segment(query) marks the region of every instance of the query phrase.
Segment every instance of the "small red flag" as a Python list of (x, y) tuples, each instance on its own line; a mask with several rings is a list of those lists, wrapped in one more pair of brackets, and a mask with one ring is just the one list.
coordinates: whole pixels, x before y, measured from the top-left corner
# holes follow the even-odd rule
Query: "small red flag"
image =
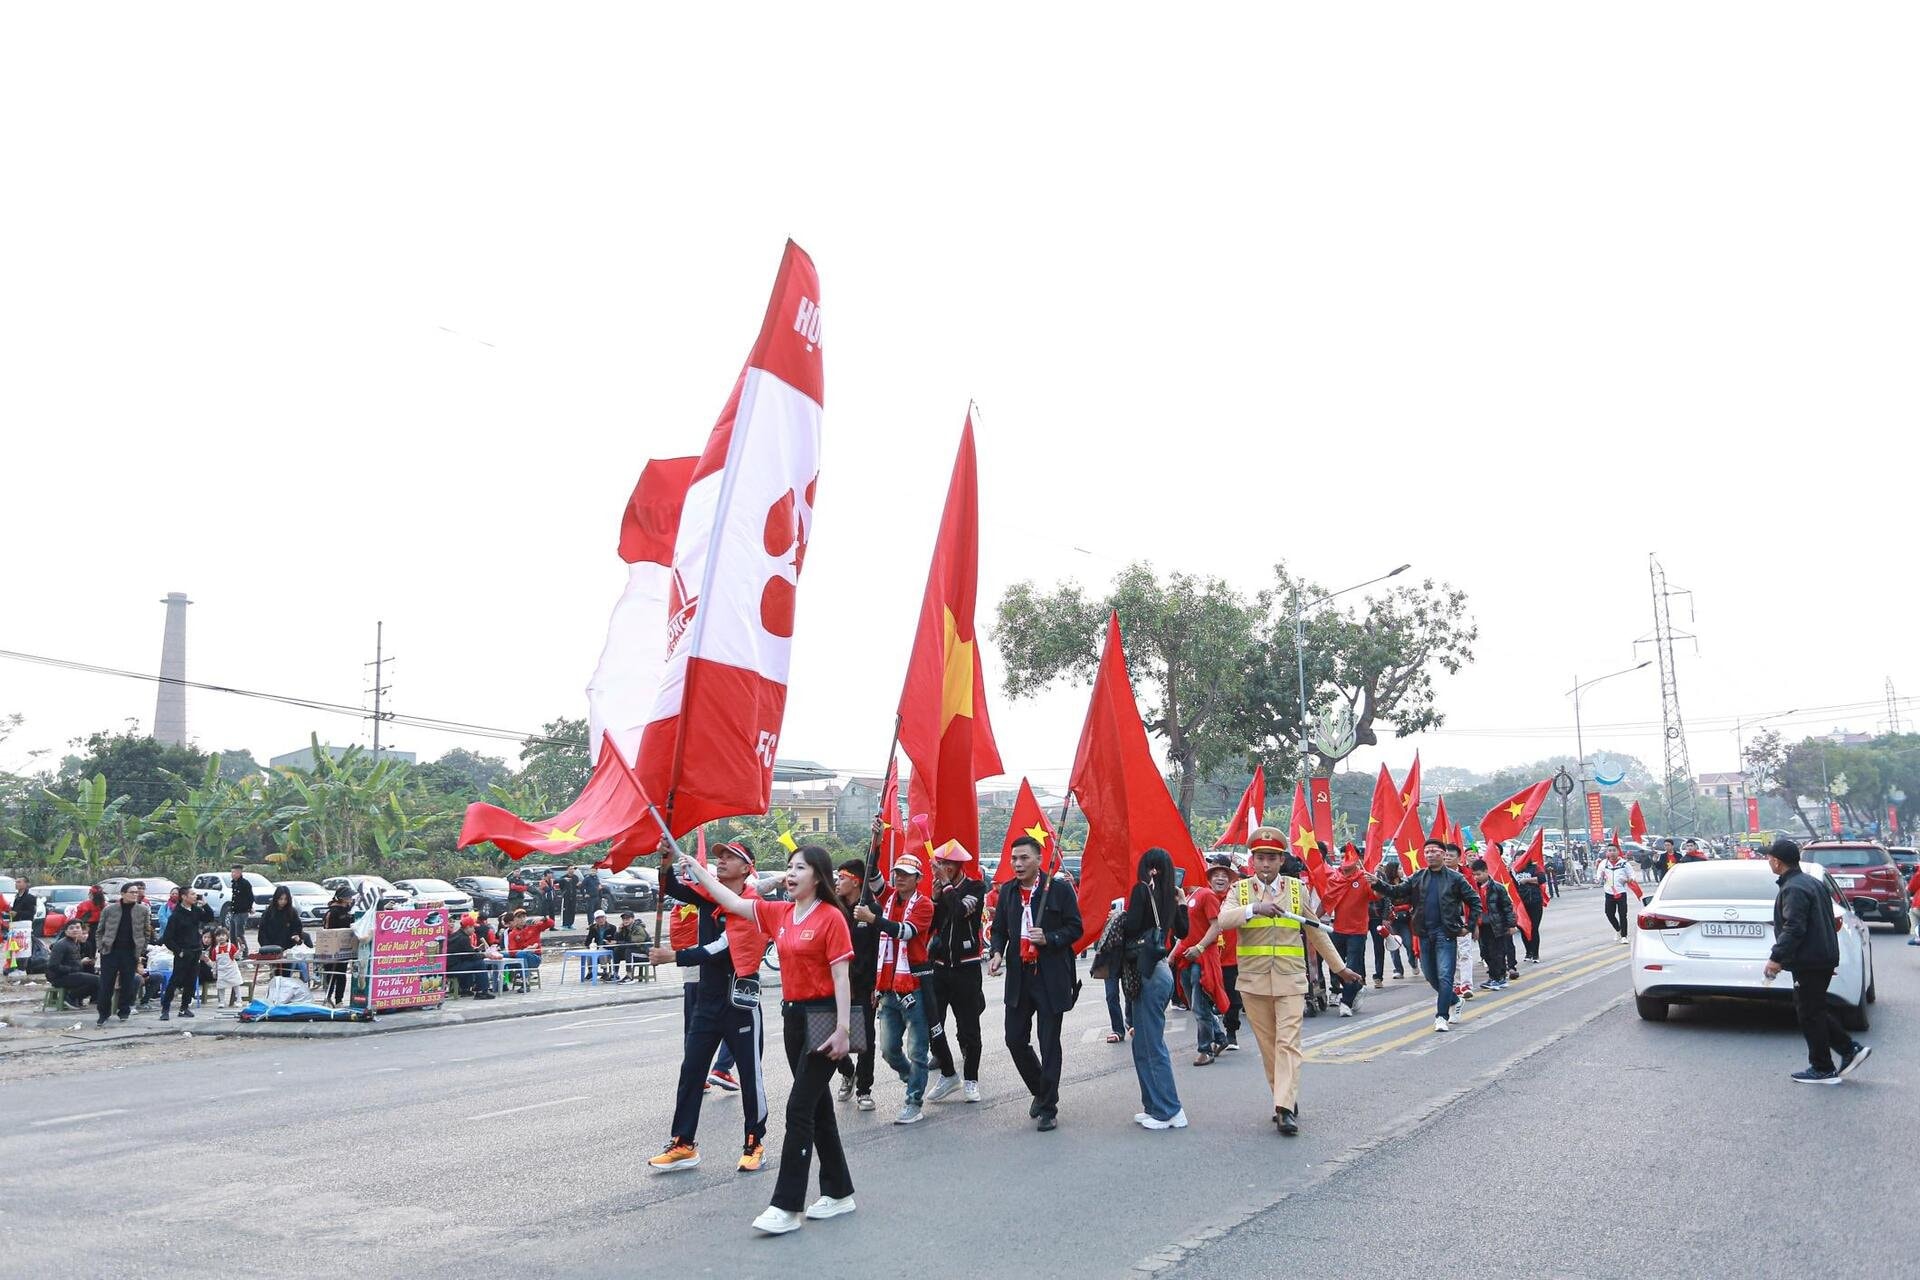
[(1448, 816), (1443, 795), (1437, 800), (1435, 821), (1431, 830), (1431, 838), (1446, 842), (1458, 843), (1454, 830)]
[(1038, 803), (1028, 780), (1023, 776), (993, 881), (996, 886), (1014, 878), (1010, 854), (1015, 840), (1024, 835), (1037, 839), (1042, 844), (1042, 868), (1058, 868), (1060, 860), (1057, 838), (1053, 826)]
[(1400, 789), (1401, 805), (1403, 810), (1416, 809), (1420, 800), (1422, 783), (1420, 755), (1416, 750), (1415, 759)]
[(1263, 766), (1256, 766), (1253, 776), (1224, 832), (1212, 848), (1219, 848), (1246, 844), (1251, 831), (1262, 824), (1264, 812), (1265, 780)]
[(1385, 843), (1397, 829), (1401, 815), (1400, 795), (1384, 763), (1380, 768), (1372, 795), (1368, 823), (1364, 840), (1364, 865), (1369, 873), (1377, 871)]
[(1536, 831), (1532, 842), (1526, 852), (1514, 862), (1513, 868), (1517, 873), (1521, 868), (1531, 865), (1535, 870), (1540, 883), (1540, 887), (1543, 903), (1552, 901), (1544, 857), (1544, 829)]
[(1543, 780), (1524, 789), (1494, 807), (1483, 817), (1480, 828), (1483, 840), (1490, 843), (1515, 839), (1533, 820), (1550, 789), (1551, 780)]
[(1631, 838), (1637, 842), (1643, 842), (1647, 832), (1647, 824), (1641, 806), (1638, 801), (1633, 801), (1630, 807), (1629, 814), (1629, 826)]
[(900, 788), (898, 758), (890, 759), (881, 797), (880, 814), (883, 823), (878, 854), (878, 871), (883, 880), (890, 876), (892, 864), (904, 847), (904, 834), (901, 828), (899, 797)]
[(1481, 855), (1487, 863), (1489, 878), (1503, 885), (1507, 890), (1518, 928), (1527, 939), (1531, 940), (1533, 936), (1533, 925), (1530, 917), (1520, 903), (1518, 887), (1497, 843), (1489, 843)]

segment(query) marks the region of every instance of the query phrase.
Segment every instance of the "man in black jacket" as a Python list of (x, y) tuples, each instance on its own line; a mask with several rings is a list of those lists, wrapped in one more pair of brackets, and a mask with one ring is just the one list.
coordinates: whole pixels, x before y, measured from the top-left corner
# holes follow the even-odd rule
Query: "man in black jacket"
[(141, 887), (138, 881), (128, 881), (121, 887), (119, 899), (107, 903), (95, 934), (96, 968), (100, 981), (96, 1002), (98, 1013), (97, 1026), (104, 1026), (115, 1011), (115, 993), (119, 993), (118, 1016), (122, 1022), (127, 1020), (146, 976), (146, 939), (151, 928), (151, 912), (141, 898)]
[[(1828, 1006), (1827, 993), (1840, 959), (1832, 898), (1823, 880), (1801, 871), (1799, 846), (1790, 839), (1780, 838), (1768, 850), (1769, 865), (1777, 877), (1778, 892), (1773, 913), (1774, 944), (1764, 973), (1770, 981), (1784, 970), (1793, 975), (1795, 1011), (1809, 1051), (1809, 1069), (1792, 1073), (1791, 1078), (1800, 1083), (1836, 1085), (1871, 1054), (1869, 1048), (1853, 1040)], [(1840, 1058), (1837, 1070), (1832, 1053), (1838, 1047)]]
[[(1001, 886), (996, 901), (987, 973), (996, 977), (1005, 965), (1005, 1041), (1019, 1072), (1034, 1099), (1029, 1111), (1041, 1132), (1056, 1129), (1062, 1053), (1060, 1040), (1063, 1017), (1074, 1001), (1074, 946), (1084, 930), (1073, 886), (1041, 872), (1041, 846), (1036, 839), (1023, 835), (1015, 840), (1010, 850), (1016, 879)], [(1040, 1048), (1036, 1056), (1031, 1037), (1037, 1019)]]
[(238, 948), (241, 955), (246, 955), (248, 948), (244, 934), (250, 915), (256, 907), (254, 888), (244, 873), (244, 864), (237, 863), (232, 866), (230, 892), (225, 913), (231, 943)]
[[(981, 1052), (980, 1018), (985, 1008), (981, 916), (986, 897), (985, 883), (969, 874), (975, 864), (971, 853), (954, 840), (949, 840), (935, 852), (935, 909), (928, 957), (934, 969), (928, 988), (928, 1017), (931, 1055), (940, 1071), (940, 1079), (927, 1091), (926, 1102), (938, 1102), (952, 1095), (964, 1082), (964, 1099), (970, 1103), (981, 1101), (978, 1081)], [(952, 1011), (961, 1055), (961, 1074), (956, 1074), (952, 1050), (945, 1032), (946, 1013)]]
[[(11, 917), (14, 922), (34, 923), (39, 902), (25, 882), (24, 877), (15, 877), (20, 887), (12, 902)], [(37, 936), (40, 928), (36, 924), (32, 932)]]
[(1485, 989), (1498, 991), (1506, 988), (1511, 958), (1511, 935), (1517, 928), (1514, 906), (1505, 886), (1490, 877), (1486, 860), (1475, 856), (1470, 865), (1472, 883), (1484, 897), (1485, 909), (1479, 920), (1479, 941), (1489, 971)]
[(1459, 999), (1454, 982), (1458, 943), (1467, 934), (1469, 921), (1468, 896), (1478, 905), (1478, 896), (1462, 875), (1444, 865), (1448, 845), (1439, 839), (1428, 839), (1423, 848), (1423, 869), (1395, 884), (1376, 879), (1373, 888), (1385, 897), (1410, 904), (1412, 929), (1420, 944), (1422, 974), (1436, 993), (1436, 1032), (1450, 1032), (1450, 1016)]
[(173, 967), (162, 997), (160, 1021), (168, 1021), (175, 993), (179, 991), (181, 1017), (193, 1018), (192, 1001), (198, 984), (204, 949), (202, 929), (215, 923), (211, 911), (201, 902), (197, 891), (189, 887), (181, 890), (179, 901), (169, 917), (159, 943), (173, 955)]
[(97, 1000), (100, 980), (92, 970), (92, 957), (86, 945), (87, 926), (80, 922), (72, 922), (66, 925), (61, 937), (54, 942), (49, 955), (48, 978), (50, 984), (64, 993), (66, 1002), (70, 1007), (79, 1001)]
[(579, 901), (580, 879), (574, 871), (569, 870), (559, 883), (561, 897), (562, 927), (569, 929), (574, 927)]
[(850, 914), (853, 953), (849, 966), (850, 1013), (864, 1021), (867, 1049), (849, 1053), (838, 1061), (836, 1068), (841, 1077), (836, 1096), (842, 1103), (853, 1097), (860, 1111), (872, 1111), (876, 1107), (872, 1095), (876, 1046), (875, 989), (880, 932), (876, 920), (863, 922), (851, 914), (854, 908), (863, 905), (877, 918), (881, 907), (867, 880), (867, 863), (857, 858), (841, 863), (836, 872), (835, 883), (838, 896)]
[(1524, 866), (1517, 865), (1512, 869), (1519, 899), (1516, 906), (1527, 913), (1532, 930), (1524, 936), (1525, 956), (1528, 963), (1539, 963), (1540, 929), (1547, 900), (1542, 882), (1546, 874), (1543, 868), (1530, 863)]

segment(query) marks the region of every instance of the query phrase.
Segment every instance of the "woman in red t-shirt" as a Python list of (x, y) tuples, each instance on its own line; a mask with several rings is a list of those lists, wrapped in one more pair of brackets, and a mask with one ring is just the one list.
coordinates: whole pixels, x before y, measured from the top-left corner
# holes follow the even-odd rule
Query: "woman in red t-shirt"
[[(784, 881), (790, 902), (741, 897), (724, 886), (708, 868), (682, 855), (675, 870), (683, 880), (696, 881), (725, 912), (753, 922), (762, 933), (773, 936), (780, 960), (785, 1050), (794, 1078), (787, 1105), (780, 1170), (770, 1205), (751, 1225), (768, 1234), (782, 1234), (798, 1228), (806, 1218), (823, 1219), (854, 1211), (853, 1188), (829, 1093), (837, 1060), (847, 1055), (850, 1024), (849, 964), (853, 951), (847, 913), (834, 891), (831, 859), (819, 846), (804, 846), (793, 855)], [(832, 1010), (834, 1031), (820, 1044), (808, 1035), (808, 1011)], [(811, 1165), (809, 1148), (818, 1149), (821, 1197), (801, 1213)]]

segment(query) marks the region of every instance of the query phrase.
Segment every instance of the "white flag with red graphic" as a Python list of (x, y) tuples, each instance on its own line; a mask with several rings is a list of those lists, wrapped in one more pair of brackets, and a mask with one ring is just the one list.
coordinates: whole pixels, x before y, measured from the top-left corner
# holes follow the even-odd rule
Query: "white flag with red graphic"
[(658, 844), (645, 803), (660, 805), (676, 838), (712, 819), (766, 811), (785, 702), (798, 581), (811, 535), (818, 474), (823, 396), (818, 278), (810, 258), (789, 241), (758, 339), (703, 451), (697, 458), (655, 460), (646, 467), (623, 516), (620, 551), (629, 566), (629, 582), (612, 615), (605, 647), (588, 689), (593, 776), (576, 802), (547, 823), (528, 823), (492, 805), (470, 805), (462, 831), (462, 846), (490, 839), (515, 857), (621, 836), (611, 860), (619, 866)]

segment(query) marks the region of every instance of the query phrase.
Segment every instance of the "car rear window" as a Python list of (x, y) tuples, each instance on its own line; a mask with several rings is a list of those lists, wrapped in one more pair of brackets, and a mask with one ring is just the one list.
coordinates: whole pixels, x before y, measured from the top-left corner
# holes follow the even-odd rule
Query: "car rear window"
[(1697, 900), (1772, 901), (1777, 895), (1776, 881), (1764, 863), (1735, 861), (1680, 864), (1670, 870), (1659, 886), (1657, 897), (1663, 899)]
[(1884, 849), (1873, 846), (1865, 846), (1822, 848), (1809, 846), (1802, 849), (1802, 860), (1817, 863), (1828, 868), (1888, 865), (1891, 860)]

